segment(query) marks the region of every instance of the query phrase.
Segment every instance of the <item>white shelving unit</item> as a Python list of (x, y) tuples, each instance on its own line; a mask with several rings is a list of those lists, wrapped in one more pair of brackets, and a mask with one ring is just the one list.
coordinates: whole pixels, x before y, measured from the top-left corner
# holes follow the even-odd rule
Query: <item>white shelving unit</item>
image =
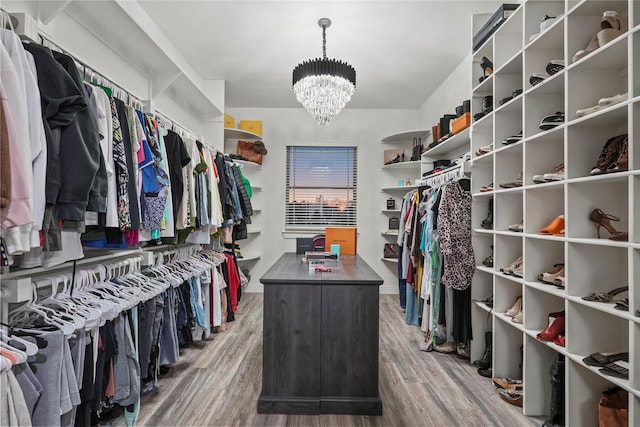
[[(385, 221), (394, 216), (399, 216), (401, 212), (402, 198), (409, 190), (419, 187), (415, 183), (421, 176), (423, 165), (422, 159), (415, 161), (408, 161), (382, 166), (381, 170), (385, 172), (389, 179), (390, 186), (380, 189), (385, 196), (385, 200), (381, 202), (386, 206), (386, 198), (394, 198), (397, 209), (382, 209), (381, 212), (385, 217)], [(395, 134), (385, 137), (380, 141), (386, 145), (391, 145), (395, 148), (402, 148), (404, 151), (404, 158), (407, 159), (411, 158), (413, 144), (415, 140), (420, 140), (424, 147), (427, 142), (427, 138), (430, 134), (430, 130), (415, 130)], [(398, 234), (386, 229), (380, 233), (385, 243), (394, 243)], [(397, 262), (397, 260), (382, 257), (382, 261)], [(410, 180), (411, 185), (393, 185), (401, 181), (405, 184)]]
[[(493, 321), (487, 323), (487, 307), (477, 302), (471, 307), (475, 338), (482, 337), (487, 330), (493, 329), (493, 376), (519, 378), (519, 347), (523, 346), (524, 415), (548, 416), (551, 397), (549, 370), (557, 352), (566, 356), (565, 399), (566, 426), (598, 426), (598, 402), (602, 392), (616, 384), (629, 392), (629, 425), (640, 426), (640, 248), (640, 69), (640, 7), (637, 1), (575, 0), (531, 0), (524, 2), (482, 47), (472, 55), (472, 115), (481, 110), (483, 96), (493, 96), (494, 111), (472, 124), (469, 134), (471, 152), (494, 142), (494, 151), (472, 159), (473, 241), (478, 266), (472, 285), (472, 299), (479, 300), (494, 295)], [(572, 64), (572, 58), (599, 30), (603, 11), (614, 10), (629, 18), (629, 31)], [(608, 138), (628, 132), (628, 172), (589, 176)], [(611, 378), (581, 360), (593, 352), (614, 353), (629, 351), (629, 379)], [(612, 223), (617, 230), (629, 232), (629, 242), (610, 241), (604, 228), (599, 240), (588, 216), (596, 207), (621, 219)], [(549, 323), (548, 313), (565, 310), (566, 348), (535, 338)], [(629, 298), (629, 312), (615, 309), (613, 304), (585, 301), (581, 297), (593, 292), (603, 293), (628, 284), (629, 291), (615, 298)], [(627, 92), (630, 99), (578, 119), (575, 111), (596, 105), (599, 99)], [(536, 281), (539, 274), (550, 270), (557, 263), (565, 263), (565, 289)], [(544, 72), (547, 61), (563, 58), (567, 68), (533, 87), (529, 82), (530, 74)], [(535, 185), (532, 176), (547, 172), (564, 162), (566, 180)], [(542, 236), (537, 233), (559, 215), (565, 215), (565, 236)], [(498, 272), (522, 254), (524, 278), (520, 279)], [(517, 324), (503, 314), (522, 295), (524, 324)], [(546, 131), (539, 129), (542, 117), (564, 111), (565, 123)], [(495, 73), (478, 84), (482, 71), (479, 65), (483, 55), (493, 60)], [(544, 33), (538, 35), (540, 20), (545, 14), (559, 17)], [(523, 171), (523, 187), (502, 190), (498, 184), (514, 180)], [(479, 224), (488, 216), (488, 203), (493, 202), (493, 230), (484, 230)], [(480, 358), (485, 345), (477, 338), (472, 345), (472, 360)], [(523, 130), (523, 142), (503, 146), (502, 140)], [(483, 267), (480, 262), (491, 253), (492, 244), (495, 268)], [(523, 221), (524, 233), (509, 233), (508, 226)], [(498, 103), (518, 89), (525, 92), (503, 105)], [(480, 188), (494, 182), (495, 192), (481, 193)]]
[[(247, 226), (247, 239), (238, 242), (240, 247), (243, 258), (236, 259), (239, 264), (253, 264), (260, 261), (261, 256), (255, 252), (258, 245), (256, 241), (262, 232), (260, 228), (261, 222), (260, 217), (263, 209), (255, 208), (256, 204), (263, 205), (260, 201), (262, 187), (256, 184), (260, 179), (262, 169), (262, 165), (252, 162), (240, 160), (234, 160), (234, 163), (240, 166), (243, 174), (251, 182), (252, 196), (251, 201), (253, 208), (252, 223)], [(239, 129), (233, 128), (224, 128), (224, 149), (225, 153), (236, 153), (237, 140), (250, 141), (262, 140), (261, 136), (257, 134)]]

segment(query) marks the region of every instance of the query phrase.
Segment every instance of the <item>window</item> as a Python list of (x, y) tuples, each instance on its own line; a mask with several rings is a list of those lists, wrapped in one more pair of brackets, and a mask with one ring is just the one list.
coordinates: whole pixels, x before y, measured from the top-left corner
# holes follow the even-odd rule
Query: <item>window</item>
[(287, 159), (285, 225), (286, 229), (322, 229), (327, 226), (333, 226), (356, 227), (357, 185), (357, 147), (301, 146), (287, 146)]

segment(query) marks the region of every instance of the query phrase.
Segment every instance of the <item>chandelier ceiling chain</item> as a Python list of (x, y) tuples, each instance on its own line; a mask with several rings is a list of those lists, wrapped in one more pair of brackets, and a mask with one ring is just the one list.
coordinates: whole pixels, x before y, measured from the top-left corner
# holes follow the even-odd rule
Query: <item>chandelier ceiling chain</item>
[(323, 57), (306, 61), (298, 65), (293, 71), (293, 90), (298, 100), (320, 125), (326, 125), (333, 119), (350, 100), (355, 90), (355, 81), (356, 73), (354, 68), (347, 63), (333, 59), (326, 59), (326, 29), (332, 24), (329, 18), (321, 18), (317, 23), (322, 29), (323, 45), (322, 43)]

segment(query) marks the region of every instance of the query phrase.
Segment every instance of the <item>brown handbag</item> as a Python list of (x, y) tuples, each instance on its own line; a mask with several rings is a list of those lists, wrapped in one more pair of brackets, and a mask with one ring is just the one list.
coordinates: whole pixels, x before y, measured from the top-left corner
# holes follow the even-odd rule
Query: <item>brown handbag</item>
[(248, 159), (248, 161), (256, 163), (262, 165), (262, 159), (263, 155), (254, 150), (255, 142), (243, 141), (239, 140), (237, 146), (237, 150), (236, 154), (244, 157)]
[(397, 245), (388, 243), (384, 245), (384, 250), (383, 254), (384, 258), (397, 258), (398, 256), (397, 249)]
[(628, 416), (628, 404), (629, 400), (627, 391), (619, 387), (615, 387), (602, 392), (599, 404), (599, 427), (628, 427), (629, 423)]

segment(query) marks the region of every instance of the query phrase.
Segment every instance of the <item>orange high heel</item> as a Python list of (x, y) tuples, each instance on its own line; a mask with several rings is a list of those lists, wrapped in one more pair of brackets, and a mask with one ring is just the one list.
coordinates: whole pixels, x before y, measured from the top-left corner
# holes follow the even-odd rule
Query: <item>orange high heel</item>
[(613, 215), (604, 213), (603, 211), (596, 207), (591, 213), (589, 217), (590, 221), (593, 223), (596, 229), (597, 238), (600, 238), (600, 228), (603, 227), (612, 235), (608, 238), (611, 240), (618, 241), (628, 241), (628, 232), (619, 232), (611, 225), (610, 221), (620, 221), (620, 218)]
[(564, 215), (560, 215), (554, 219), (551, 223), (544, 228), (537, 233), (543, 235), (548, 235), (563, 236), (564, 234), (565, 224)]

